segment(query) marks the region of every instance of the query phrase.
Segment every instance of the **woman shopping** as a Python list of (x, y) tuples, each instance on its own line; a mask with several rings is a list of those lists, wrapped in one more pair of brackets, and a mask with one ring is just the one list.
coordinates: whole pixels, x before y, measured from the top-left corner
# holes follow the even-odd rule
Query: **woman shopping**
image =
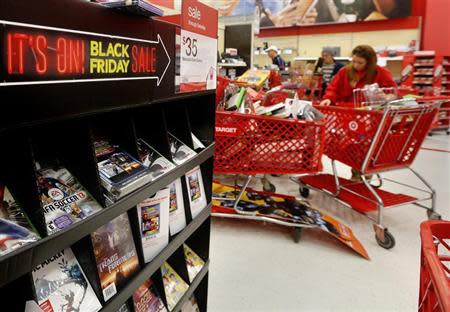
[(397, 85), (393, 79), (391, 73), (386, 69), (377, 65), (377, 57), (376, 53), (372, 47), (368, 45), (361, 45), (354, 48), (352, 52), (352, 61), (346, 66), (341, 69), (333, 79), (327, 88), (324, 97), (320, 104), (323, 105), (336, 105), (353, 106), (353, 89), (362, 89), (366, 85), (377, 83), (382, 88), (397, 87)]

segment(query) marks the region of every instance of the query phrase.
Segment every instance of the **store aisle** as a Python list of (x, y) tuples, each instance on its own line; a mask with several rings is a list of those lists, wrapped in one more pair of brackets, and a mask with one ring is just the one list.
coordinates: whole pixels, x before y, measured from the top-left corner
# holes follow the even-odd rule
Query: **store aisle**
[[(318, 311), (417, 311), (420, 251), (419, 224), (426, 219), (426, 211), (411, 205), (392, 209), (385, 212), (385, 223), (395, 237), (397, 244), (392, 250), (385, 250), (377, 245), (371, 223), (368, 219), (338, 204), (331, 198), (312, 192), (311, 200), (315, 207), (330, 214), (350, 227), (365, 247), (371, 257), (370, 261), (365, 260), (324, 233), (317, 230), (304, 230), (299, 244), (293, 242), (292, 233), (288, 228), (267, 224), (237, 220), (213, 218), (211, 238), (211, 261), (209, 310), (213, 312)], [(413, 166), (434, 186), (437, 192), (437, 211), (446, 219), (450, 219), (450, 153), (427, 150), (421, 150)], [(424, 145), (428, 148), (450, 151), (450, 137), (442, 133), (427, 138)], [(271, 178), (279, 193), (298, 195), (297, 186), (285, 177)], [(419, 181), (412, 182), (411, 174), (406, 170), (389, 173), (390, 177), (419, 186)], [(339, 168), (341, 172), (349, 172), (349, 168)], [(394, 186), (393, 191), (402, 192), (400, 188)], [(260, 188), (257, 180), (252, 186)]]

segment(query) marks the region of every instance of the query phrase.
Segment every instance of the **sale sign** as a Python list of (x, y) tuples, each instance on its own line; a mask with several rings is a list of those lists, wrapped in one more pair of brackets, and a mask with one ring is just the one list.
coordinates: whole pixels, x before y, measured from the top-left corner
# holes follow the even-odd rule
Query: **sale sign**
[(180, 59), (180, 92), (187, 92), (215, 89), (216, 87), (217, 49), (218, 12), (214, 9), (196, 0), (183, 0), (182, 9), (181, 26)]
[[(170, 57), (160, 36), (154, 41), (73, 30), (3, 21), (3, 35), (0, 55), (4, 70), (1, 74), (0, 86), (32, 84), (65, 83), (141, 79), (155, 79), (158, 86), (163, 79), (171, 61)], [(157, 66), (160, 62), (164, 62), (165, 66)], [(162, 72), (156, 68), (165, 68)]]

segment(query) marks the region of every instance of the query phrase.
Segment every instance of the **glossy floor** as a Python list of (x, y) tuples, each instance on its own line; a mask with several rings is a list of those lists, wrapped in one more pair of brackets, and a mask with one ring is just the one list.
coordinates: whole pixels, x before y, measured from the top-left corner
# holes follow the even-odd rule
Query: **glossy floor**
[[(350, 227), (368, 251), (371, 261), (366, 260), (354, 253), (326, 234), (314, 229), (305, 229), (298, 244), (293, 242), (291, 229), (280, 226), (239, 220), (214, 218), (212, 223), (211, 244), (211, 258), (208, 307), (210, 312), (259, 311), (417, 311), (419, 277), (420, 247), (419, 224), (426, 219), (425, 210), (409, 205), (387, 210), (384, 219), (386, 225), (395, 237), (397, 244), (392, 250), (384, 250), (375, 241), (371, 221), (322, 194), (313, 192), (310, 200), (317, 208), (333, 216)], [(446, 219), (450, 219), (450, 137), (442, 133), (427, 138), (423, 147), (448, 151), (434, 151), (422, 149), (412, 167), (422, 174), (437, 191), (437, 211)], [(272, 177), (272, 182), (277, 186), (277, 192), (283, 194), (298, 195), (298, 186), (284, 177)], [(420, 187), (420, 182), (413, 177), (407, 169), (386, 174), (392, 178)], [(339, 166), (338, 170), (348, 176), (350, 169)], [(391, 191), (402, 192), (400, 187), (392, 186)], [(256, 188), (262, 188), (257, 180), (251, 184)], [(326, 171), (330, 170), (329, 162), (324, 160)]]

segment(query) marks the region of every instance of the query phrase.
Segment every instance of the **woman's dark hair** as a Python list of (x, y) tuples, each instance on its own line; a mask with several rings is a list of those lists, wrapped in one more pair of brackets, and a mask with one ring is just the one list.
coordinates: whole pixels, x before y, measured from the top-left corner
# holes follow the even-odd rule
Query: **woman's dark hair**
[[(377, 56), (375, 50), (371, 46), (367, 45), (360, 45), (355, 47), (352, 52), (352, 56), (357, 56), (365, 59), (367, 63), (365, 71), (366, 72), (364, 80), (366, 84), (373, 84), (374, 80), (377, 73)], [(358, 80), (358, 76), (351, 62), (347, 66), (347, 73), (351, 86), (355, 86)]]

